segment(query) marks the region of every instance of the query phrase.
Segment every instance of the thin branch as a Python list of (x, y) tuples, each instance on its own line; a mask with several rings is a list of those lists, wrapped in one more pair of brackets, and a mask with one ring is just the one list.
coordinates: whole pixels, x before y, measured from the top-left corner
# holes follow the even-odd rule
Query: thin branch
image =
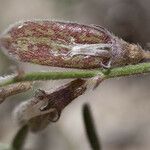
[(0, 87), (0, 104), (8, 97), (13, 95), (17, 95), (16, 94), (28, 91), (30, 88), (31, 90), (32, 85), (31, 82), (20, 82), (22, 83), (18, 83), (11, 85), (9, 85), (4, 87)]
[(0, 87), (7, 85), (12, 84), (19, 82), (32, 81), (36, 81), (53, 80), (65, 79), (82, 78), (90, 78), (99, 75), (103, 78), (106, 79), (118, 77), (123, 76), (128, 76), (138, 74), (149, 73), (150, 71), (150, 63), (140, 63), (140, 64), (124, 66), (125, 67), (120, 67), (107, 70), (106, 69), (100, 70), (81, 70), (75, 71), (57, 72), (38, 72), (26, 73), (18, 77), (13, 77), (0, 83)]

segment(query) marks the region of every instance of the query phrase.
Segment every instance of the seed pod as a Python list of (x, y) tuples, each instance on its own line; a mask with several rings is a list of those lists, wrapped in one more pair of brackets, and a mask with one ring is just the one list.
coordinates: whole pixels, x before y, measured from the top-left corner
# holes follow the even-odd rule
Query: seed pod
[(19, 60), (25, 62), (30, 62), (38, 64), (51, 66), (88, 69), (93, 68), (99, 68), (103, 66), (107, 66), (111, 62), (111, 67), (118, 66), (122, 66), (128, 64), (135, 64), (139, 62), (145, 58), (150, 57), (149, 53), (145, 53), (139, 45), (130, 44), (115, 36), (105, 29), (100, 26), (94, 25), (84, 25), (76, 23), (41, 20), (35, 21), (27, 21), (18, 23), (12, 26), (4, 33), (2, 35), (0, 39), (0, 45), (8, 55), (13, 57), (14, 59)]

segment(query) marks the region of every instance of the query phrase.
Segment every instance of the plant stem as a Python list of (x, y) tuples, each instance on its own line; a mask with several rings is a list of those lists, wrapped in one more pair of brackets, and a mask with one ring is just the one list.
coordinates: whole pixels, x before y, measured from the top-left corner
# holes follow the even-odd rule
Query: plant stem
[(0, 83), (0, 87), (3, 86), (19, 82), (28, 81), (35, 81), (52, 80), (66, 79), (81, 78), (90, 78), (95, 76), (98, 75), (102, 76), (105, 79), (113, 78), (123, 76), (128, 76), (137, 74), (148, 73), (150, 72), (150, 63), (140, 63), (140, 64), (124, 66), (125, 67), (120, 67), (111, 69), (95, 70), (82, 70), (74, 71), (56, 72), (37, 72), (25, 73), (25, 74), (18, 77), (13, 77), (5, 81)]

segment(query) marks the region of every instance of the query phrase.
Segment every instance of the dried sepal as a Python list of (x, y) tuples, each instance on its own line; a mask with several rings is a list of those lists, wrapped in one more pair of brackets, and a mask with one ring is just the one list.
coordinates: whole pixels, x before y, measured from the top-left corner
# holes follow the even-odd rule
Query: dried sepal
[(99, 74), (99, 75), (96, 76), (92, 78), (87, 81), (87, 85), (89, 88), (90, 90), (92, 86), (92, 90), (95, 90), (101, 83), (104, 79), (104, 76)]
[(6, 98), (20, 93), (28, 91), (30, 88), (31, 90), (32, 84), (31, 82), (22, 82), (20, 83), (13, 84), (3, 87), (0, 88), (0, 103), (2, 103)]
[(41, 130), (47, 126), (50, 122), (56, 122), (59, 118), (63, 109), (72, 101), (76, 98), (84, 93), (86, 89), (86, 81), (81, 79), (77, 79), (60, 87), (54, 91), (52, 92), (45, 91), (41, 90), (37, 90), (35, 95), (34, 98), (27, 101), (23, 102), (18, 106), (17, 107), (14, 114), (17, 121), (20, 125), (28, 124), (31, 130), (35, 132)]

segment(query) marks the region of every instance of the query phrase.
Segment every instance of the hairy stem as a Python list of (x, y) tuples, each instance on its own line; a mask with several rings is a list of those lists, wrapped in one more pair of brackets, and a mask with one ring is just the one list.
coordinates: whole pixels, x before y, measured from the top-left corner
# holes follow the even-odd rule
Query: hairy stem
[(148, 73), (150, 72), (150, 63), (140, 63), (140, 64), (124, 66), (125, 67), (120, 67), (107, 70), (81, 70), (75, 71), (57, 72), (36, 72), (26, 73), (18, 77), (13, 77), (0, 83), (0, 87), (11, 84), (19, 82), (32, 81), (36, 81), (53, 80), (65, 79), (82, 78), (90, 78), (99, 75), (103, 77), (104, 79), (115, 78), (115, 77), (128, 76), (137, 74)]

